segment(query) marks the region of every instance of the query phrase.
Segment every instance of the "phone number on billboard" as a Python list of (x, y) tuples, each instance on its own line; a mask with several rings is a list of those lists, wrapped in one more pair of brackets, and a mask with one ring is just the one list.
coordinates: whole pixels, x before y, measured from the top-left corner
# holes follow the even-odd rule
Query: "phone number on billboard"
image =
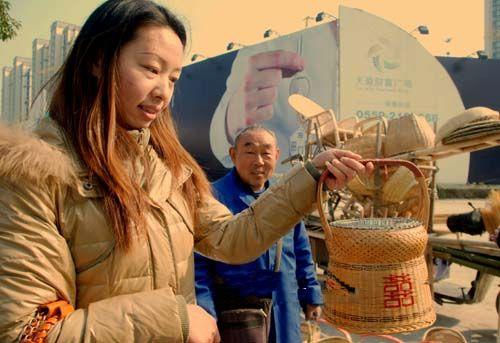
[[(378, 117), (382, 116), (387, 118), (389, 120), (401, 117), (407, 115), (411, 114), (413, 112), (396, 112), (392, 111), (387, 113), (384, 111), (373, 111), (367, 110), (363, 111), (359, 109), (356, 113), (356, 116), (361, 119), (365, 119), (373, 117)], [(433, 123), (438, 121), (438, 115), (434, 113), (415, 113), (420, 116), (424, 116), (428, 122)]]

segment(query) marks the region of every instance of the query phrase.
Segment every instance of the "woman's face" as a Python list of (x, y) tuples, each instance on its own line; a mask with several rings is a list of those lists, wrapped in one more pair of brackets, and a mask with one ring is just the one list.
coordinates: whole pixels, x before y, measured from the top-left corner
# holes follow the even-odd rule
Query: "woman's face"
[(175, 83), (180, 76), (183, 57), (183, 46), (179, 38), (171, 28), (151, 25), (138, 29), (134, 39), (124, 45), (121, 50), (118, 60), (118, 120), (120, 125), (127, 129), (137, 129), (149, 127), (152, 123), (169, 104), (173, 93)]

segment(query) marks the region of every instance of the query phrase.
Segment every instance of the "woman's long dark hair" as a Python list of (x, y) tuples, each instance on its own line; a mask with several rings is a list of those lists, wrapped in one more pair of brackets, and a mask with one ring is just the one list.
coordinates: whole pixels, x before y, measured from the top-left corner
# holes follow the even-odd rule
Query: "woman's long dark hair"
[[(186, 31), (182, 23), (169, 10), (149, 0), (107, 0), (92, 13), (83, 26), (64, 64), (54, 78), (54, 93), (49, 106), (50, 116), (61, 126), (83, 164), (89, 169), (90, 174), (98, 180), (104, 189), (104, 204), (118, 246), (126, 250), (131, 246), (134, 228), (139, 233), (145, 229), (145, 215), (148, 211), (150, 204), (148, 197), (141, 187), (139, 180), (128, 172), (125, 163), (140, 155), (138, 146), (117, 122), (118, 57), (123, 46), (134, 38), (138, 29), (147, 25), (153, 25), (171, 28), (180, 39), (185, 48), (186, 42)], [(161, 158), (171, 171), (175, 179), (180, 177), (184, 165), (193, 170), (191, 178), (184, 184), (182, 191), (196, 223), (196, 204), (198, 199), (209, 194), (209, 184), (204, 173), (197, 163), (181, 145), (177, 135), (170, 111), (166, 109), (151, 125), (151, 144)], [(94, 76), (96, 68), (100, 71), (98, 77)]]

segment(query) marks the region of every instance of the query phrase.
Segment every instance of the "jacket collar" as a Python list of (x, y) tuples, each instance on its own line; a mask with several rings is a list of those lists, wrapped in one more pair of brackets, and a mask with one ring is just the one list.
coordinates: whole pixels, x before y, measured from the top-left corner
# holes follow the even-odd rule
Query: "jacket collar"
[(162, 161), (156, 156), (153, 158), (151, 182), (151, 187), (149, 190), (149, 195), (152, 200), (158, 203), (161, 203), (170, 198), (175, 191), (181, 188), (184, 183), (189, 179), (192, 174), (192, 169), (186, 166), (182, 166), (182, 170), (178, 180), (175, 180), (170, 170), (164, 166)]
[[(40, 121), (34, 131), (36, 135), (48, 143), (55, 146), (64, 151), (70, 153), (75, 161), (79, 161), (79, 159), (71, 145), (71, 143), (67, 141), (62, 130), (56, 122), (49, 117), (43, 117)], [(148, 128), (127, 131), (144, 151), (149, 144), (150, 138), (150, 131)], [(78, 172), (81, 173), (85, 168), (81, 165), (79, 165)]]
[(58, 124), (54, 120), (47, 116), (41, 119), (38, 124), (34, 130), (34, 133), (42, 140), (56, 147), (60, 150), (68, 154), (74, 163), (74, 166), (76, 175), (80, 175), (85, 173), (85, 169), (80, 160), (78, 156), (72, 147), (71, 143), (67, 140), (62, 130)]
[[(245, 183), (241, 179), (234, 166), (228, 174), (228, 177), (230, 181), (233, 191), (234, 190), (233, 194), (236, 196), (248, 206), (253, 202), (254, 202), (257, 197), (254, 191)], [(269, 186), (269, 181), (266, 181), (264, 187), (265, 191)]]
[[(62, 130), (56, 122), (48, 117), (41, 119), (35, 130), (36, 135), (48, 143), (69, 154), (72, 160), (76, 162), (75, 173), (79, 179), (76, 186), (79, 192), (91, 196), (99, 196), (100, 193), (94, 184), (90, 191), (88, 185), (91, 181), (88, 177), (88, 170), (79, 162), (79, 158), (74, 151), (70, 143), (66, 139)], [(192, 170), (188, 166), (183, 166), (178, 180), (174, 182), (171, 172), (164, 165), (152, 148), (149, 154), (153, 162), (152, 169), (153, 174), (152, 187), (150, 190), (150, 196), (154, 201), (161, 202), (170, 197), (172, 192), (182, 186), (189, 178), (192, 174)], [(142, 129), (128, 131), (136, 140), (141, 147), (145, 149), (148, 147), (150, 139), (150, 129)]]
[(127, 131), (143, 150), (149, 145), (150, 137), (150, 132), (149, 128), (143, 128), (143, 129)]
[(68, 185), (73, 185), (77, 179), (76, 170), (73, 159), (66, 152), (64, 147), (59, 143), (57, 134), (51, 135), (47, 135), (47, 139), (41, 140), (36, 133), (26, 131), (19, 128), (9, 127), (3, 126), (0, 122), (0, 177), (5, 177), (12, 182), (21, 182), (21, 184), (28, 182), (32, 182), (38, 184), (45, 182), (55, 182)]

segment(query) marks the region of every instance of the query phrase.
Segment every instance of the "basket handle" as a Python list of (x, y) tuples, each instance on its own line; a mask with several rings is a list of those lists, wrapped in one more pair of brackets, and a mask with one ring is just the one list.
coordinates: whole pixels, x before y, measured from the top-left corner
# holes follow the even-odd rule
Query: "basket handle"
[(364, 342), (366, 337), (367, 338), (371, 337), (384, 338), (382, 339), (389, 341), (387, 342), (400, 343), (404, 343), (403, 341), (393, 336), (389, 335), (362, 335), (360, 342)]
[(318, 322), (326, 324), (332, 327), (343, 334), (344, 336), (345, 337), (339, 336), (327, 336), (324, 338), (341, 338), (347, 340), (347, 341), (352, 343), (353, 342), (350, 333), (346, 330), (340, 327), (334, 326), (334, 325), (323, 318), (318, 318), (317, 321)]
[[(416, 165), (411, 162), (406, 160), (388, 159), (361, 159), (359, 162), (365, 165), (370, 162), (377, 166), (403, 166), (409, 169), (414, 175), (419, 185), (420, 191), (420, 209), (416, 217), (426, 229), (428, 224), (428, 220), (430, 201), (424, 174), (422, 172)], [(322, 207), (324, 194), (323, 187), (326, 180), (332, 174), (326, 169), (322, 174), (318, 182), (316, 200), (321, 223), (327, 239), (331, 239), (332, 237), (331, 228), (328, 222)]]

